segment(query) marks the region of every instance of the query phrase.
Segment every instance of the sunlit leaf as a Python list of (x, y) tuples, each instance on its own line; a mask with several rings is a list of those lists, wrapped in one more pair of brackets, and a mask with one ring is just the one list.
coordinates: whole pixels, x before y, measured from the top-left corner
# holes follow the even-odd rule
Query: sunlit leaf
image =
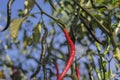
[(99, 51), (101, 50), (100, 45), (97, 41), (96, 43), (96, 46)]
[(107, 54), (108, 53), (110, 49), (110, 45), (109, 44), (104, 52), (104, 54)]
[(33, 35), (33, 39), (35, 43), (38, 43), (40, 39), (41, 33), (41, 23), (39, 21), (36, 26), (35, 26), (33, 30), (33, 34), (31, 35)]
[(86, 3), (86, 4), (87, 7), (91, 7), (91, 3), (90, 0)]
[(117, 47), (115, 50), (115, 51), (113, 55), (120, 63), (120, 49)]
[(24, 18), (18, 18), (16, 19), (15, 19), (11, 22), (10, 27), (10, 34), (14, 40), (18, 35), (18, 32), (20, 28), (22, 23), (24, 20)]

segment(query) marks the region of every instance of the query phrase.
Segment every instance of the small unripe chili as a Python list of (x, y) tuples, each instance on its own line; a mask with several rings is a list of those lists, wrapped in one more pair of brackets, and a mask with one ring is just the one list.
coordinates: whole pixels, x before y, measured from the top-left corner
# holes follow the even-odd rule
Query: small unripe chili
[(70, 54), (66, 65), (61, 75), (60, 75), (58, 80), (62, 80), (65, 75), (70, 67), (74, 59), (75, 53), (75, 46), (69, 35), (68, 31), (65, 29), (63, 29), (64, 34), (68, 43), (70, 47)]

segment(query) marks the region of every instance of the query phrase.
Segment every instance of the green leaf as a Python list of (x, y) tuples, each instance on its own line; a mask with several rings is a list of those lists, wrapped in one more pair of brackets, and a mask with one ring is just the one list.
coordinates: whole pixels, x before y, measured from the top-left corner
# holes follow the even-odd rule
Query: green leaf
[(34, 0), (25, 0), (24, 5), (24, 13), (25, 15), (29, 13), (32, 9), (34, 6)]
[(41, 23), (39, 21), (36, 26), (35, 26), (33, 30), (33, 34), (31, 35), (33, 35), (33, 39), (35, 43), (38, 43), (40, 39), (41, 33), (40, 35), (41, 31)]
[(21, 26), (21, 25), (25, 18), (19, 18), (15, 19), (11, 22), (10, 27), (10, 34), (14, 40), (18, 35), (18, 32)]
[(96, 41), (96, 46), (99, 52), (101, 49), (100, 44), (97, 42)]
[(120, 51), (118, 47), (116, 48), (115, 49), (115, 53), (114, 51), (113, 57), (115, 57), (118, 61), (119, 63), (120, 61)]
[(109, 44), (104, 52), (105, 56), (110, 50), (110, 46)]

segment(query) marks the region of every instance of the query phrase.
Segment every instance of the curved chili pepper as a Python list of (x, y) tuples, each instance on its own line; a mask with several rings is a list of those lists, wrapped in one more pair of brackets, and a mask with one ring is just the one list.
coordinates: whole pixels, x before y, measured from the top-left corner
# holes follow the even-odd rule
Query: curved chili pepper
[(65, 29), (63, 29), (63, 31), (67, 40), (68, 43), (70, 47), (70, 54), (66, 65), (61, 75), (60, 75), (58, 80), (62, 80), (65, 75), (70, 67), (74, 59), (75, 53), (75, 48), (74, 44), (69, 35), (68, 31)]
[(7, 4), (7, 23), (4, 29), (0, 30), (1, 32), (6, 30), (9, 26), (11, 18), (11, 5), (13, 4), (14, 0), (9, 0)]
[(79, 67), (77, 65), (75, 68), (77, 78), (79, 79), (77, 80), (80, 80), (80, 76)]
[[(43, 29), (46, 31), (44, 33), (41, 41), (42, 45), (42, 51), (40, 56), (39, 63), (42, 64), (44, 60), (46, 54), (46, 50), (47, 46), (46, 39), (48, 34), (48, 30), (43, 22)], [(41, 68), (40, 64), (37, 68), (37, 70), (31, 75), (31, 79), (36, 76), (39, 72)]]
[(59, 71), (58, 66), (55, 62), (54, 64), (55, 68), (57, 73), (56, 72), (57, 80), (58, 80), (59, 76)]

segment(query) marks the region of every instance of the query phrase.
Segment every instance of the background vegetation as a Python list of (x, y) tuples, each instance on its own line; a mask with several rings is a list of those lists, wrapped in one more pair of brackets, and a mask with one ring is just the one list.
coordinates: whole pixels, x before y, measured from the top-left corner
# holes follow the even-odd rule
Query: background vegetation
[[(120, 69), (119, 65), (120, 59), (120, 21), (120, 0), (35, 0), (24, 0), (23, 3), (17, 11), (14, 5), (19, 4), (19, 0), (15, 0), (12, 6), (11, 5), (12, 10), (10, 27), (5, 31), (0, 33), (0, 69), (1, 69), (0, 73), (0, 77), (8, 80), (12, 79), (13, 80), (27, 80), (31, 79), (42, 80), (56, 80), (56, 70), (54, 64), (55, 63), (57, 64), (61, 73), (64, 68), (68, 58), (70, 49), (62, 30), (60, 29), (61, 24), (67, 25), (65, 27), (69, 32), (70, 36), (75, 44), (76, 50), (76, 54), (72, 65), (67, 74), (64, 78), (64, 80), (76, 80), (76, 74), (75, 67), (78, 66), (80, 74), (80, 79), (83, 80), (119, 80), (120, 76)], [(3, 24), (3, 21), (0, 22)]]

